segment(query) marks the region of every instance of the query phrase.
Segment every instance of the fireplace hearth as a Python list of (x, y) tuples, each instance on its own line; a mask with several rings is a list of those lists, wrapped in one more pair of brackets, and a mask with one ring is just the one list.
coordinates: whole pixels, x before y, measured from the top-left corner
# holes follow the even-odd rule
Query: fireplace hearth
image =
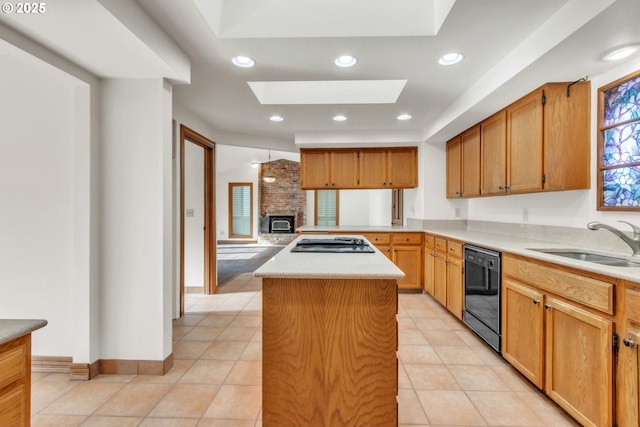
[(295, 231), (295, 216), (291, 215), (279, 215), (275, 216), (269, 216), (269, 233), (276, 234), (293, 234)]

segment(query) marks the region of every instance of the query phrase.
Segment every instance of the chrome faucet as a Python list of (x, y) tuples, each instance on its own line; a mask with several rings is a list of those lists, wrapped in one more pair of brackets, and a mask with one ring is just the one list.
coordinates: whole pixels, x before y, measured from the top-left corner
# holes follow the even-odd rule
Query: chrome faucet
[(633, 237), (629, 237), (626, 233), (620, 230), (613, 227), (596, 221), (597, 222), (591, 222), (587, 224), (587, 228), (591, 230), (605, 229), (608, 230), (617, 236), (630, 246), (633, 251), (632, 259), (640, 261), (640, 227), (634, 225), (626, 221), (617, 221), (619, 222), (627, 224), (632, 227), (634, 233)]

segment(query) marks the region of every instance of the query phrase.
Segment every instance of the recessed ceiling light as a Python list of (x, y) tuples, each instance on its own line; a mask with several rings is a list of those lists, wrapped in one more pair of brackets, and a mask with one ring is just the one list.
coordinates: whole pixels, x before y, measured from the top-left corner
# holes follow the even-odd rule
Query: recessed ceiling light
[(251, 58), (246, 56), (237, 56), (232, 59), (232, 63), (237, 66), (239, 67), (248, 68), (252, 67), (255, 65), (255, 61)]
[(631, 45), (620, 48), (614, 50), (609, 52), (602, 56), (602, 60), (607, 61), (615, 61), (623, 59), (628, 57), (637, 51), (640, 45)]
[(255, 161), (251, 163), (251, 167), (254, 168), (258, 168), (260, 165), (260, 163), (256, 161)]
[(280, 122), (284, 120), (283, 117), (276, 115), (270, 117), (270, 120), (274, 122)]
[(334, 122), (335, 121), (343, 121), (347, 120), (347, 117), (343, 115), (337, 115), (333, 117)]
[(413, 117), (409, 114), (402, 114), (398, 116), (397, 115), (397, 119), (402, 121), (411, 119)]
[(452, 65), (460, 62), (463, 58), (465, 56), (459, 53), (450, 53), (442, 56), (439, 60), (439, 64), (444, 65)]
[(348, 55), (344, 55), (339, 57), (335, 59), (335, 64), (340, 67), (350, 67), (356, 64), (358, 59), (353, 56)]

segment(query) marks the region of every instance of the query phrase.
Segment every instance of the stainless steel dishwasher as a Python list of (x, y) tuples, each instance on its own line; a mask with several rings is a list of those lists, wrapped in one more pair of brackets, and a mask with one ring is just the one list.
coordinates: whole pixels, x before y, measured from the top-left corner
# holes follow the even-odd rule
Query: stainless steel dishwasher
[(472, 330), (497, 351), (501, 352), (501, 253), (483, 248), (464, 244), (464, 301), (463, 320)]

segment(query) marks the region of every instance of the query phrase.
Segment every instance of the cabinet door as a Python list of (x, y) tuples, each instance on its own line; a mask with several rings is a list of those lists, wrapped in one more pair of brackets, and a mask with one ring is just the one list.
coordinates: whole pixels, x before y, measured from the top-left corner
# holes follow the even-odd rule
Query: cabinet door
[(461, 197), (461, 141), (460, 137), (457, 137), (447, 142), (446, 147), (446, 198), (456, 198)]
[(399, 289), (421, 289), (422, 287), (421, 273), (422, 267), (422, 247), (416, 245), (406, 246), (394, 245), (393, 250), (393, 260), (397, 267), (401, 269), (405, 273), (405, 277), (397, 281)]
[(411, 148), (407, 149), (392, 149), (388, 151), (388, 174), (389, 186), (395, 188), (413, 188), (418, 186), (417, 161), (417, 148)]
[(461, 134), (461, 164), (462, 174), (461, 197), (476, 197), (480, 195), (480, 171), (481, 161), (480, 126), (478, 125)]
[(434, 259), (434, 296), (442, 305), (446, 307), (447, 303), (447, 270), (446, 253), (436, 251)]
[(538, 191), (542, 189), (543, 162), (543, 106), (542, 102), (543, 90), (538, 90), (524, 97), (506, 109), (507, 121), (507, 150), (508, 154), (507, 171), (507, 188), (509, 192), (519, 192)]
[(362, 150), (360, 154), (359, 168), (360, 188), (388, 188), (387, 169), (387, 150)]
[(638, 344), (640, 344), (640, 330), (629, 328), (621, 338), (628, 340), (622, 343), (620, 347), (620, 361), (621, 369), (618, 370), (620, 389), (618, 395), (618, 412), (619, 416), (618, 423), (619, 426), (635, 426), (640, 425), (640, 357)]
[(428, 293), (433, 296), (435, 295), (435, 251), (432, 249), (425, 249), (425, 255), (424, 260), (425, 264), (424, 273), (424, 290)]
[(505, 192), (506, 178), (506, 166), (507, 162), (506, 151), (506, 112), (503, 110), (481, 123), (481, 162), (482, 166), (481, 175), (481, 194), (486, 195), (502, 194)]
[(329, 154), (327, 151), (319, 150), (301, 150), (301, 188), (306, 189), (323, 189), (329, 187)]
[(447, 307), (458, 319), (462, 320), (463, 298), (463, 289), (462, 260), (459, 258), (449, 257), (447, 261)]
[(613, 423), (613, 360), (612, 337), (613, 325), (611, 321), (568, 303), (549, 297), (546, 302), (546, 373), (545, 390), (548, 395), (583, 425), (595, 427), (611, 427)]
[(544, 379), (543, 375), (544, 363), (543, 294), (533, 289), (519, 283), (506, 276), (503, 281), (502, 302), (502, 355), (513, 366), (538, 387), (542, 389)]
[(384, 255), (386, 255), (389, 260), (393, 262), (393, 254), (390, 245), (375, 245), (377, 249), (381, 251)]
[(341, 188), (357, 188), (358, 164), (358, 152), (349, 150), (343, 151), (331, 151), (330, 172), (330, 187)]

